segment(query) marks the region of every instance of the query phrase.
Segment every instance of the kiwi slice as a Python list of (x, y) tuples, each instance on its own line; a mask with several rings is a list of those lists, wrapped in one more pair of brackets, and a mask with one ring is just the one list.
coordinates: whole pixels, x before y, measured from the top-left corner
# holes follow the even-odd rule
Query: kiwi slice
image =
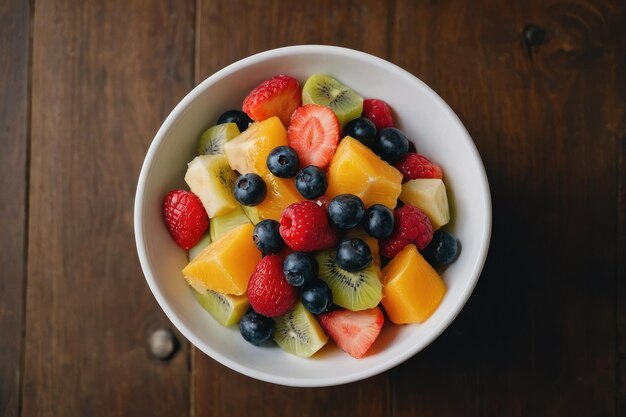
[(238, 323), (250, 306), (246, 295), (227, 295), (219, 293), (209, 289), (206, 289), (205, 293), (194, 291), (194, 296), (201, 306), (215, 318), (218, 322), (224, 326), (229, 326)]
[(189, 261), (193, 260), (195, 258), (201, 253), (203, 249), (207, 247), (214, 239), (212, 239), (209, 233), (206, 233), (202, 238), (197, 244), (190, 249), (189, 248), (188, 257)]
[(363, 109), (363, 98), (350, 88), (330, 76), (321, 74), (314, 74), (307, 79), (302, 91), (302, 100), (303, 104), (316, 104), (330, 107), (336, 115), (341, 126), (354, 119), (360, 117)]
[(244, 212), (241, 206), (238, 206), (229, 213), (211, 218), (209, 230), (210, 237), (214, 242), (223, 235), (238, 226), (244, 224), (251, 222)]
[(228, 213), (240, 206), (235, 198), (233, 190), (237, 175), (231, 168), (225, 155), (200, 155), (195, 158), (188, 164), (188, 168), (184, 178), (191, 191), (200, 198), (207, 213), (210, 218)]
[(358, 311), (372, 308), (378, 305), (382, 299), (382, 285), (380, 277), (380, 268), (374, 265), (371, 265), (361, 271), (355, 272), (349, 272), (341, 268), (336, 264), (335, 257), (335, 251), (318, 252), (315, 256), (319, 266), (319, 277), (327, 283), (331, 289), (334, 303), (335, 304), (353, 311)]
[(297, 302), (293, 308), (285, 314), (274, 319), (275, 323), (273, 337), (275, 341), (281, 348), (287, 352), (303, 358), (310, 357), (327, 343), (328, 338), (315, 318), (302, 304), (301, 302)]
[(199, 138), (197, 148), (197, 155), (224, 154), (224, 146), (227, 141), (239, 135), (240, 131), (235, 123), (223, 123), (211, 127), (204, 132)]

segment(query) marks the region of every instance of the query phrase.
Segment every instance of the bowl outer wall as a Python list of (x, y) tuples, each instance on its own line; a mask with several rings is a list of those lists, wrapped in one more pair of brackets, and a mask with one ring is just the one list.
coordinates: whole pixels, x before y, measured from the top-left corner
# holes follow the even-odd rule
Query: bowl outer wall
[[(363, 379), (388, 370), (416, 354), (443, 332), (460, 311), (475, 287), (486, 258), (491, 234), (491, 199), (485, 170), (475, 145), (459, 119), (444, 101), (419, 79), (397, 66), (374, 56), (345, 48), (316, 45), (303, 45), (276, 49), (251, 56), (222, 69), (198, 85), (174, 108), (157, 133), (147, 153), (139, 178), (135, 202), (134, 222), (138, 254), (147, 283), (162, 309), (177, 328), (192, 344), (225, 366), (256, 379), (283, 385), (308, 387), (338, 385)], [(193, 158), (196, 138), (226, 109), (239, 108), (245, 95), (260, 82), (278, 73), (290, 74), (303, 82), (313, 73), (330, 73), (366, 97), (382, 98), (391, 105), (399, 128), (406, 132), (419, 151), (443, 167), (453, 220), (446, 228), (460, 240), (462, 249), (458, 260), (442, 273), (449, 290), (437, 311), (424, 324), (403, 326), (386, 325), (371, 354), (360, 360), (354, 360), (333, 346), (327, 346), (313, 358), (303, 359), (287, 354), (276, 347), (258, 348), (243, 342), (236, 326), (225, 328), (216, 323), (197, 303), (179, 271), (186, 263), (185, 253), (176, 246), (164, 226), (160, 213), (162, 197), (171, 189), (185, 187), (183, 180), (187, 162)]]

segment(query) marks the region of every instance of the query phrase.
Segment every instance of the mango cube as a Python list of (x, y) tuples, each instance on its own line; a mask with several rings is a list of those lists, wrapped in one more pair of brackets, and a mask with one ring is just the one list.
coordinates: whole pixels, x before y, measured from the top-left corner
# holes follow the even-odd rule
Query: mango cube
[(370, 149), (354, 138), (347, 136), (341, 140), (329, 167), (328, 174), (328, 188), (326, 194), (329, 200), (341, 194), (347, 193), (354, 194), (361, 198), (366, 208), (374, 204), (382, 204), (392, 209), (394, 208), (401, 191), (402, 175), (398, 170), (384, 161)]
[(256, 173), (264, 179), (267, 187), (267, 196), (255, 209), (258, 216), (263, 219), (273, 219), (279, 221), (283, 211), (287, 206), (303, 199), (296, 189), (292, 179), (285, 179), (277, 177), (270, 173), (267, 167), (267, 158), (272, 149), (279, 146), (287, 145), (287, 133), (285, 128), (278, 117), (271, 117), (265, 120), (253, 124), (241, 134), (225, 144), (225, 153), (231, 167), (241, 174), (248, 173)]
[(388, 263), (382, 271), (384, 283), (382, 303), (391, 321), (396, 324), (421, 323), (430, 317), (440, 304), (446, 291), (445, 283), (439, 275), (422, 256), (413, 244), (409, 244)]
[(235, 228), (210, 244), (182, 270), (182, 274), (188, 282), (196, 288), (200, 285), (204, 285), (208, 289), (224, 294), (231, 294), (240, 295), (246, 292), (249, 279), (261, 258), (261, 254), (255, 245), (252, 236), (254, 227), (248, 223)]

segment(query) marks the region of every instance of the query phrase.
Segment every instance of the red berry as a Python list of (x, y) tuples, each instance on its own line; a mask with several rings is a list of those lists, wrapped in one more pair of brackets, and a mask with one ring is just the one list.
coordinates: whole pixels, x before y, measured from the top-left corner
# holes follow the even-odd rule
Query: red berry
[(324, 329), (340, 348), (355, 358), (362, 358), (372, 345), (380, 333), (384, 322), (384, 317), (379, 307), (375, 307), (370, 309), (359, 311), (353, 311), (342, 309), (323, 314), (318, 316), (319, 321)]
[(313, 165), (323, 169), (329, 164), (336, 150), (340, 137), (340, 127), (339, 122), (335, 114), (330, 108), (315, 104), (309, 104), (298, 108), (293, 112), (288, 129), (288, 143), (296, 152), (299, 158), (301, 167)]
[(423, 155), (413, 152), (408, 152), (404, 159), (403, 159), (394, 166), (403, 174), (403, 182), (415, 179), (424, 178), (431, 179), (435, 178), (439, 179), (443, 179), (443, 169), (429, 160)]
[(299, 82), (295, 78), (285, 75), (277, 75), (272, 78), (263, 82), (253, 89), (244, 100), (243, 105), (243, 110), (249, 117), (255, 121), (261, 121), (273, 116), (279, 117), (284, 126), (288, 125), (291, 116), (294, 110), (301, 105), (301, 90)]
[(312, 251), (328, 249), (336, 245), (338, 238), (338, 232), (330, 225), (327, 215), (326, 210), (314, 202), (308, 200), (291, 204), (284, 211), (280, 220), (280, 224), (279, 231), (284, 240), (291, 249), (298, 251)]
[(384, 101), (377, 99), (366, 99), (363, 103), (363, 117), (365, 117), (373, 122), (377, 129), (379, 131), (387, 127), (394, 127), (393, 120), (389, 106)]
[(297, 290), (286, 281), (283, 271), (283, 263), (282, 258), (277, 255), (269, 255), (262, 258), (249, 280), (247, 293), (250, 304), (255, 311), (267, 317), (276, 317), (284, 314), (293, 307), (297, 298)]
[(422, 250), (431, 242), (433, 235), (433, 230), (431, 222), (425, 213), (415, 206), (410, 205), (407, 205), (395, 210), (394, 219), (394, 228), (390, 237), (380, 240), (381, 252), (386, 258), (392, 258), (410, 243), (415, 244), (418, 250)]
[(191, 192), (183, 190), (172, 190), (164, 197), (162, 214), (167, 228), (177, 245), (184, 249), (189, 249), (195, 245), (202, 237), (209, 227), (209, 218), (199, 198)]

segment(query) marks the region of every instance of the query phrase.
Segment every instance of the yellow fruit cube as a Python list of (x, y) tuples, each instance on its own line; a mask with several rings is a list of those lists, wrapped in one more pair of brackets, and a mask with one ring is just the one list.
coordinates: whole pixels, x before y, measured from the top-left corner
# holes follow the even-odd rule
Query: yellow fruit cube
[(246, 292), (249, 279), (261, 258), (261, 253), (257, 248), (252, 238), (254, 227), (249, 223), (235, 228), (210, 244), (182, 270), (182, 274), (195, 289), (199, 285), (203, 285), (207, 288), (220, 293), (240, 295)]
[(347, 193), (354, 194), (361, 198), (366, 207), (376, 204), (382, 204), (390, 208), (394, 208), (401, 191), (402, 175), (398, 170), (381, 159), (370, 149), (354, 138), (347, 136), (341, 140), (329, 167), (328, 174), (328, 187), (326, 195), (331, 199), (341, 194)]
[(396, 324), (421, 323), (430, 317), (440, 304), (446, 291), (445, 283), (439, 275), (422, 256), (414, 245), (409, 244), (388, 263), (382, 271), (384, 283), (382, 303), (391, 321)]
[(267, 187), (267, 197), (256, 207), (259, 218), (280, 220), (283, 210), (289, 205), (303, 199), (296, 189), (293, 180), (279, 178), (270, 173), (267, 167), (267, 157), (273, 148), (287, 145), (287, 134), (283, 125), (278, 117), (273, 117), (253, 124), (240, 135), (225, 144), (225, 153), (231, 167), (241, 173), (256, 173), (264, 179)]
[(450, 213), (445, 184), (441, 179), (416, 179), (407, 182), (402, 185), (402, 191), (400, 195), (400, 200), (407, 204), (413, 205), (421, 210), (427, 215), (431, 222), (434, 230), (435, 230), (446, 224), (450, 221)]

